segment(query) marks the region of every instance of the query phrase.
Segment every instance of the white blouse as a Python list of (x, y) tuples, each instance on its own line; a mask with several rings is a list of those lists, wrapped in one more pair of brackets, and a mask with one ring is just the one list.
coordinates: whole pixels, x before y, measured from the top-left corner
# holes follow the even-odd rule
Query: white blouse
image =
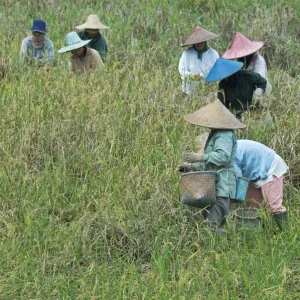
[(184, 50), (181, 56), (178, 69), (182, 80), (182, 91), (186, 94), (191, 94), (198, 85), (200, 81), (194, 81), (189, 78), (189, 74), (198, 74), (202, 77), (205, 78), (208, 74), (215, 62), (219, 57), (217, 51), (211, 48), (202, 54), (202, 59), (198, 59), (198, 53), (192, 46), (191, 48)]
[(288, 168), (289, 169), (285, 162), (280, 156), (275, 153), (275, 155), (272, 163), (268, 172), (268, 174), (267, 178), (261, 179), (253, 183), (253, 185), (257, 188), (258, 188), (267, 183), (273, 181), (273, 176), (275, 176), (278, 178), (279, 178), (288, 172)]
[(264, 58), (257, 52), (253, 55), (253, 56), (247, 69), (255, 72), (259, 74), (264, 78), (267, 80), (267, 85), (266, 92), (270, 92), (272, 88), (270, 83), (269, 82), (268, 78), (268, 74), (266, 62)]

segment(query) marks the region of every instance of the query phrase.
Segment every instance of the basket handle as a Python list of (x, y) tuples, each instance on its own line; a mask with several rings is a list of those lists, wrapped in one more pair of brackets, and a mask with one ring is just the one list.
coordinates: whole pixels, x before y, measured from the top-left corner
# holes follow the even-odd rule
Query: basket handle
[(223, 168), (219, 170), (218, 169), (217, 174), (218, 174), (225, 170), (227, 170)]

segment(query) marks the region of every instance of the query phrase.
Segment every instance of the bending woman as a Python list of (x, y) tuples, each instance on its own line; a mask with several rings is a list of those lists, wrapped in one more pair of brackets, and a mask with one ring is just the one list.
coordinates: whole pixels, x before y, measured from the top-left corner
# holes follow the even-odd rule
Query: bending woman
[(283, 185), (284, 175), (288, 172), (288, 167), (282, 158), (273, 150), (262, 144), (261, 143), (249, 140), (238, 140), (237, 145), (237, 154), (235, 160), (235, 168), (238, 175), (248, 178), (251, 182), (248, 189), (246, 206), (249, 208), (258, 208), (264, 205), (266, 206), (268, 213), (272, 214), (279, 229), (281, 230), (288, 226), (288, 217), (286, 209), (282, 204), (283, 198)]

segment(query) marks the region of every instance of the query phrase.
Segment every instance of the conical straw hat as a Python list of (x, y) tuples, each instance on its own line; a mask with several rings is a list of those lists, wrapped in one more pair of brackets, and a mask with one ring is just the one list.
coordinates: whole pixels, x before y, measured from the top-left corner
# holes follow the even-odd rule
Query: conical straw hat
[(246, 127), (246, 125), (240, 122), (219, 100), (217, 100), (209, 104), (190, 114), (184, 116), (184, 119), (188, 122), (192, 124), (213, 129), (242, 129)]
[(107, 29), (110, 28), (101, 23), (98, 16), (96, 15), (89, 15), (85, 23), (77, 26), (75, 28), (79, 30), (84, 29)]
[(240, 70), (243, 66), (243, 63), (224, 59), (220, 58), (218, 58), (213, 66), (205, 79), (205, 82), (212, 82), (224, 79), (235, 73)]
[(217, 35), (209, 31), (198, 26), (196, 26), (193, 33), (188, 37), (186, 39), (182, 45), (180, 46), (182, 47), (199, 43), (203, 42), (219, 37), (219, 35)]
[(232, 44), (231, 48), (227, 50), (223, 53), (222, 58), (229, 59), (233, 59), (237, 58), (244, 57), (253, 53), (254, 53), (260, 49), (264, 44), (263, 42), (259, 41), (252, 41), (248, 39), (242, 34), (240, 32), (236, 32), (236, 34)]

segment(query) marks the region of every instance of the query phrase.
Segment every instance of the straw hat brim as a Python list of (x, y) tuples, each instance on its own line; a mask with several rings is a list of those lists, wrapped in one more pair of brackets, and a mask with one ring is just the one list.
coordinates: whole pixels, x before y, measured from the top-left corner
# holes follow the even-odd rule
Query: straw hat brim
[(256, 52), (263, 47), (264, 43), (260, 41), (253, 41), (252, 43), (251, 41), (251, 46), (249, 46), (246, 48), (231, 48), (227, 50), (223, 53), (222, 58), (229, 59), (234, 59), (243, 57), (247, 56)]
[(181, 44), (181, 48), (182, 47), (188, 46), (203, 42), (206, 42), (215, 38), (219, 37), (219, 35), (213, 33), (202, 28), (200, 30), (196, 30)]
[(242, 129), (246, 127), (246, 125), (239, 121), (220, 101), (221, 100), (217, 100), (209, 104), (190, 114), (184, 116), (184, 119), (188, 122), (192, 124), (212, 129), (228, 129), (233, 130), (238, 129)]
[(33, 30), (29, 30), (32, 32), (38, 32), (46, 34), (49, 32), (46, 30), (39, 30), (35, 29)]
[(75, 27), (77, 30), (92, 29), (98, 29), (100, 30), (109, 29), (109, 27), (105, 25), (100, 22), (100, 24), (91, 24), (90, 22), (86, 22), (83, 24), (79, 25)]
[(66, 46), (58, 50), (58, 53), (63, 53), (68, 52), (73, 50), (78, 49), (88, 44), (91, 40), (86, 40), (82, 41), (78, 43)]

